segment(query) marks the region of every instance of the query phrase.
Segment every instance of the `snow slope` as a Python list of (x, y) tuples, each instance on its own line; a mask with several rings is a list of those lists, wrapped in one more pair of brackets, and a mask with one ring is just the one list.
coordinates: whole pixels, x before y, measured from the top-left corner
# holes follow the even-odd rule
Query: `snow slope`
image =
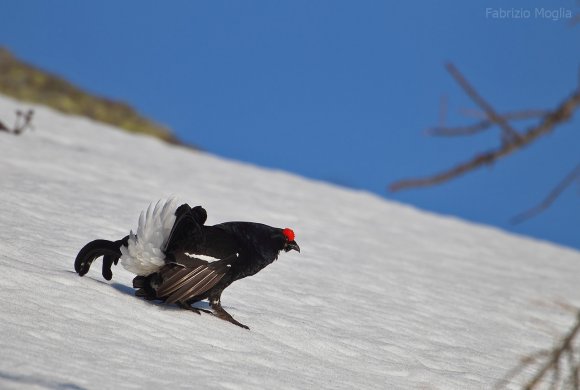
[[(489, 389), (521, 356), (552, 345), (555, 336), (571, 327), (573, 316), (558, 306), (561, 301), (580, 306), (580, 252), (413, 209), (363, 192), (357, 192), (168, 145), (151, 138), (131, 135), (81, 118), (67, 116), (36, 106), (35, 129), (18, 137), (0, 132), (0, 389), (139, 389), (143, 388), (194, 389)], [(302, 253), (282, 254), (278, 260), (256, 276), (235, 283), (224, 292), (223, 305), (236, 318), (251, 327), (250, 332), (207, 315), (202, 316), (135, 298), (130, 287), (132, 275), (118, 265), (110, 283), (100, 276), (100, 259), (86, 277), (80, 278), (73, 272), (73, 260), (82, 245), (95, 238), (119, 239), (135, 228), (140, 211), (152, 201), (172, 194), (207, 208), (209, 224), (230, 220), (252, 220), (295, 230)], [(0, 119), (10, 123), (16, 109), (29, 106), (0, 96)]]

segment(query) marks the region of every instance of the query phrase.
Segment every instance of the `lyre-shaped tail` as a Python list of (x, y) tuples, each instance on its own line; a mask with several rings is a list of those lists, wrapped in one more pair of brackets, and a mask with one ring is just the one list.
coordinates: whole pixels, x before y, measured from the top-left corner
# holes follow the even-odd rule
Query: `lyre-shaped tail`
[(107, 280), (111, 280), (112, 276), (111, 266), (118, 263), (119, 257), (122, 255), (120, 249), (122, 245), (126, 245), (127, 243), (128, 236), (123, 239), (116, 241), (112, 241), (101, 239), (95, 240), (87, 244), (79, 251), (74, 264), (75, 270), (80, 276), (84, 276), (89, 270), (93, 261), (99, 257), (103, 256), (102, 276)]

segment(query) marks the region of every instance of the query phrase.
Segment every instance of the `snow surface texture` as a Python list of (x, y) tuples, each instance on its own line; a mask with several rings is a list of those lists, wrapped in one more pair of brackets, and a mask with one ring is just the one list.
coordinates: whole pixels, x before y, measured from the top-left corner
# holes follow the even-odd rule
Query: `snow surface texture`
[[(551, 346), (557, 335), (570, 329), (574, 316), (558, 307), (559, 301), (580, 306), (580, 252), (508, 234), (497, 230), (427, 213), (365, 193), (354, 191), (163, 144), (155, 139), (132, 135), (80, 118), (67, 116), (36, 106), (35, 129), (18, 136), (0, 133), (0, 389), (139, 389), (143, 388), (192, 389), (488, 389), (525, 355)], [(137, 226), (138, 213), (153, 201), (175, 193), (192, 205), (202, 204), (208, 212), (208, 225), (230, 220), (249, 220), (295, 229), (302, 253), (283, 253), (277, 261), (253, 277), (236, 282), (223, 292), (223, 305), (236, 319), (250, 326), (251, 332), (216, 318), (138, 299), (130, 288), (133, 275), (119, 266), (113, 268), (113, 280), (107, 283), (100, 274), (100, 259), (83, 279), (73, 272), (73, 261), (80, 247), (95, 238), (120, 239)], [(15, 110), (30, 106), (0, 96), (0, 120), (11, 122)]]

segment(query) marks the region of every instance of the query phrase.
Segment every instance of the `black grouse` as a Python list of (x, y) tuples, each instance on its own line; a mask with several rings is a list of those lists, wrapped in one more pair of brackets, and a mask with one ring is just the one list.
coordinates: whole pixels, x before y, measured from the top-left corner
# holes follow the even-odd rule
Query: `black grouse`
[[(255, 274), (278, 258), (280, 251), (301, 250), (294, 239), (294, 233), (290, 228), (283, 229), (252, 222), (228, 222), (206, 227), (207, 212), (200, 206), (192, 208), (186, 204), (176, 207), (178, 203), (174, 198), (167, 201), (159, 201), (154, 208), (152, 204), (148, 210), (141, 213), (137, 235), (132, 233), (119, 241), (96, 240), (89, 243), (80, 250), (75, 261), (75, 270), (81, 276), (85, 275), (96, 258), (103, 256), (102, 276), (109, 281), (112, 276), (111, 266), (120, 260), (124, 268), (136, 274), (133, 283), (137, 296), (150, 300), (159, 300), (169, 304), (176, 304), (185, 309), (201, 314), (200, 310), (211, 314), (244, 328), (250, 329), (237, 321), (223, 309), (220, 302), (222, 291), (235, 281)], [(212, 311), (192, 307), (191, 304), (208, 298)]]

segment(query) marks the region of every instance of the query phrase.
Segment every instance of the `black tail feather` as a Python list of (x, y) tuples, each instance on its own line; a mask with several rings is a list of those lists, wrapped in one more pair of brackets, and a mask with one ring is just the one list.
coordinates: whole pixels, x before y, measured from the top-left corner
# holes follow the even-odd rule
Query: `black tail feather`
[(128, 236), (123, 239), (116, 241), (103, 240), (101, 239), (92, 241), (84, 246), (79, 252), (74, 262), (75, 271), (81, 276), (85, 275), (88, 272), (93, 261), (99, 257), (103, 256), (102, 276), (107, 280), (111, 280), (112, 276), (111, 268), (113, 264), (117, 264), (119, 259), (121, 256), (120, 247), (127, 244)]

